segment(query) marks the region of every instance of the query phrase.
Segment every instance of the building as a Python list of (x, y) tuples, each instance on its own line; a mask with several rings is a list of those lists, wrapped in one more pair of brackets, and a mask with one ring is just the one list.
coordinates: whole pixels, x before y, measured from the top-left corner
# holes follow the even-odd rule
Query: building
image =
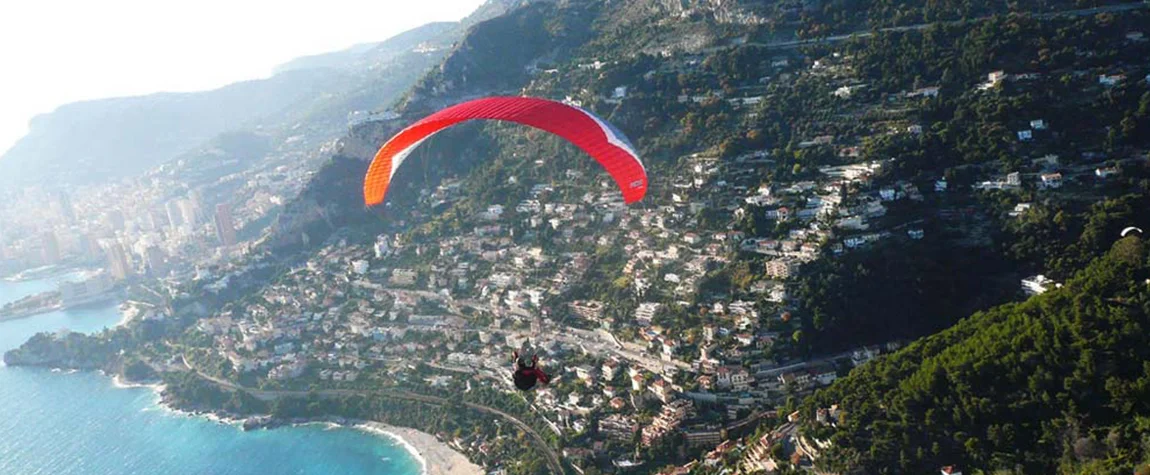
[(721, 431), (715, 427), (705, 427), (707, 428), (692, 429), (684, 431), (684, 433), (688, 446), (693, 447), (712, 447), (719, 444), (722, 440), (721, 435)]
[(179, 205), (179, 200), (172, 200), (165, 203), (165, 209), (168, 227), (175, 229), (179, 227), (184, 223), (182, 214)]
[(352, 271), (356, 274), (361, 275), (365, 275), (369, 270), (370, 266), (367, 260), (357, 260), (352, 262)]
[(1040, 177), (1041, 183), (1040, 181), (1041, 188), (1048, 189), (1056, 189), (1061, 187), (1063, 183), (1063, 177), (1061, 173), (1051, 173), (1047, 174), (1042, 174)]
[(66, 225), (71, 226), (76, 221), (74, 208), (67, 192), (61, 190), (56, 192), (56, 200), (59, 214), (61, 218)]
[(112, 241), (105, 244), (105, 252), (107, 259), (110, 273), (113, 279), (117, 281), (125, 280), (133, 274), (133, 270), (128, 260), (127, 254), (118, 242)]
[(170, 272), (164, 252), (158, 246), (150, 245), (145, 248), (143, 253), (145, 270), (151, 277), (166, 277)]
[(664, 405), (661, 413), (646, 427), (642, 429), (642, 442), (644, 446), (649, 446), (663, 437), (667, 434), (679, 428), (683, 421), (690, 417), (693, 412), (693, 404), (687, 400), (677, 400)]
[(113, 233), (119, 232), (125, 230), (125, 218), (123, 213), (118, 210), (109, 210), (104, 217), (104, 225)]
[(1119, 174), (1119, 171), (1117, 167), (1105, 167), (1103, 168), (1095, 168), (1095, 174), (1097, 178), (1105, 179)]
[(379, 236), (376, 241), (373, 247), (374, 252), (376, 259), (381, 259), (387, 255), (390, 250), (389, 241), (386, 236)]
[(601, 368), (603, 380), (608, 382), (614, 380), (617, 374), (620, 367), (619, 361), (612, 360), (608, 360), (603, 363)]
[(1021, 280), (1021, 286), (1024, 293), (1029, 296), (1038, 295), (1045, 293), (1052, 287), (1060, 287), (1060, 284), (1057, 283), (1043, 275), (1038, 275), (1027, 278)]
[(651, 391), (661, 402), (666, 403), (670, 402), (674, 395), (675, 391), (670, 383), (661, 378), (655, 381), (651, 386)]
[(786, 279), (792, 276), (798, 269), (798, 265), (795, 261), (788, 259), (774, 259), (765, 263), (765, 272), (768, 277), (775, 279)]
[(237, 242), (237, 238), (234, 221), (230, 205), (220, 203), (216, 208), (216, 212), (214, 218), (214, 225), (217, 238), (222, 246), (234, 246)]
[(634, 313), (635, 320), (642, 326), (650, 326), (653, 318), (655, 315), (662, 307), (662, 303), (645, 302), (640, 304)]
[(177, 204), (183, 224), (190, 226), (196, 226), (199, 222), (199, 212), (195, 203), (189, 199), (182, 199), (177, 201)]
[(1018, 172), (1012, 172), (1007, 175), (1006, 182), (1008, 186), (1015, 187), (1021, 186), (1022, 183), (1021, 178), (1021, 174)]
[(632, 391), (640, 392), (644, 389), (645, 383), (643, 376), (640, 374), (636, 374), (631, 376)]
[(1109, 87), (1115, 86), (1122, 82), (1126, 78), (1124, 74), (1120, 74), (1116, 75), (1099, 75), (1099, 84)]
[(641, 426), (631, 417), (615, 414), (599, 420), (598, 425), (599, 433), (605, 436), (610, 440), (625, 442), (631, 442)]
[(58, 285), (58, 289), (62, 303), (67, 306), (81, 305), (103, 300), (110, 298), (108, 293), (113, 287), (113, 282), (109, 275), (105, 272), (101, 272), (83, 281), (75, 282), (63, 282)]
[(55, 265), (60, 263), (61, 259), (61, 255), (59, 242), (55, 232), (49, 231), (41, 234), (41, 240), (42, 262), (46, 265)]

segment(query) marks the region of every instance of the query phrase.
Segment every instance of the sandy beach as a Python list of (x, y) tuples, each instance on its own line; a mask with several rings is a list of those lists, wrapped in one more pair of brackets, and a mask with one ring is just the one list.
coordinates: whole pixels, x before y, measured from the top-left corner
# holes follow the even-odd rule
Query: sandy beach
[(375, 422), (368, 422), (357, 426), (362, 429), (375, 433), (397, 437), (419, 456), (424, 466), (424, 472), (428, 475), (481, 475), (485, 473), (481, 467), (471, 462), (463, 455), (446, 444), (439, 441), (435, 436), (414, 429), (392, 426)]

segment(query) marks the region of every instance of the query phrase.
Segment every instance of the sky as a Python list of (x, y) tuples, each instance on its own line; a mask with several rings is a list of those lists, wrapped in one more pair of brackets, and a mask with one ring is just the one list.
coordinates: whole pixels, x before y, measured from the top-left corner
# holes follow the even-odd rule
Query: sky
[(153, 93), (208, 90), (241, 80), (267, 77), (275, 66), (297, 57), (343, 49), (356, 44), (381, 41), (396, 34), (432, 21), (456, 21), (475, 10), (484, 0), (206, 0), (62, 0), (4, 1), (0, 5), (0, 155), (25, 134), (30, 118), (70, 102)]

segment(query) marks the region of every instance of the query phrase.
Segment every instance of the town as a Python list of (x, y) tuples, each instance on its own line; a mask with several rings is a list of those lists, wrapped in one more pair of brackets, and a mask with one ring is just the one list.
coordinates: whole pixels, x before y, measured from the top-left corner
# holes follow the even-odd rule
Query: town
[[(783, 96), (810, 94), (805, 134), (786, 147), (759, 147), (751, 137), (666, 158), (651, 171), (653, 194), (642, 204), (628, 207), (590, 162), (568, 168), (559, 178), (514, 174), (494, 184), (524, 191), (506, 203), (475, 203), (475, 192), (492, 184), (470, 175), (449, 176), (418, 192), (417, 204), (402, 212), (406, 230), (367, 236), (343, 228), (256, 291), (195, 322), (179, 344), (172, 343), (189, 369), (255, 389), (361, 389), (387, 387), (467, 392), (480, 385), (519, 398), (510, 382), (513, 350), (534, 352), (555, 381), (524, 397), (533, 412), (566, 445), (562, 456), (580, 473), (608, 457), (614, 470), (662, 467), (682, 444), (700, 457), (664, 473), (689, 473), (698, 468), (734, 467), (740, 473), (774, 472), (782, 465), (809, 468), (832, 443), (803, 433), (801, 424), (834, 425), (853, 408), (835, 404), (811, 414), (797, 412), (795, 401), (908, 342), (899, 339), (869, 344), (844, 343), (846, 350), (809, 348), (797, 281), (811, 264), (873, 249), (988, 241), (974, 223), (982, 215), (1013, 224), (1049, 200), (1100, 200), (1124, 185), (1125, 170), (1147, 162), (1145, 150), (1110, 153), (1062, 148), (1060, 137), (1076, 133), (1051, 113), (1001, 123), (1011, 166), (1004, 170), (998, 156), (956, 166), (907, 165), (914, 158), (884, 154), (939, 129), (929, 118), (941, 95), (1012, 97), (1070, 84), (1084, 95), (1099, 95), (1135, 82), (1150, 83), (1147, 67), (1118, 64), (1071, 70), (989, 70), (961, 91), (927, 83), (899, 91), (880, 88), (845, 46), (777, 50), (738, 80), (728, 80), (716, 64), (758, 47), (739, 42), (707, 53), (668, 50), (643, 59), (589, 58), (544, 68), (532, 66), (524, 95), (561, 96), (569, 104), (598, 108), (653, 102), (683, 107), (682, 134), (719, 127), (695, 112), (723, 114), (723, 124), (753, 124)], [(260, 234), (249, 229), (301, 191), (315, 164), (286, 151), (276, 163), (211, 183), (243, 200), (214, 201), (162, 169), (132, 183), (68, 194), (24, 192), (0, 212), (7, 233), (0, 237), (0, 263), (9, 271), (39, 266), (102, 266), (116, 282), (148, 282), (163, 293), (188, 286), (208, 296), (226, 291), (258, 262)], [(1019, 296), (1041, 294), (1060, 285), (1041, 273), (1013, 281)], [(533, 157), (539, 168), (549, 164), (532, 140), (506, 140), (502, 153)], [(488, 453), (489, 436), (468, 436), (451, 442), (475, 458)], [(611, 70), (629, 70), (638, 64), (644, 69), (618, 83), (597, 84)], [(1143, 48), (1142, 33), (1130, 30), (1115, 48)], [(32, 233), (47, 218), (54, 231)], [(384, 114), (374, 120), (399, 121), (399, 114)], [(596, 88), (570, 88), (581, 81), (596, 83)], [(671, 82), (680, 94), (662, 94)]]

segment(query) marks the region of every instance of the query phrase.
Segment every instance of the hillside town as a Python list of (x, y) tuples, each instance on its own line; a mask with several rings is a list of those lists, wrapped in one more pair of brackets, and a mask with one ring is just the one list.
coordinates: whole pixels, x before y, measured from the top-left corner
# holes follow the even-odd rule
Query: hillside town
[[(683, 445), (699, 458), (661, 473), (773, 473), (782, 465), (807, 469), (833, 444), (802, 429), (804, 425), (835, 427), (852, 408), (836, 404), (803, 414), (794, 402), (907, 343), (899, 338), (875, 344), (845, 342), (845, 350), (805, 346), (804, 321), (813, 319), (796, 300), (797, 281), (812, 265), (870, 251), (926, 243), (940, 247), (990, 246), (990, 222), (1019, 223), (1046, 200), (1100, 201), (1120, 186), (1128, 169), (1147, 162), (1146, 150), (1067, 149), (1060, 140), (1076, 132), (1051, 113), (1010, 120), (1002, 155), (956, 166), (908, 165), (915, 157), (885, 155), (883, 144), (914, 143), (944, 126), (929, 119), (942, 95), (1015, 97), (1054, 87), (1071, 87), (1090, 97), (1136, 82), (1150, 83), (1148, 67), (1125, 63), (1070, 70), (985, 70), (985, 77), (956, 90), (926, 83), (904, 90), (882, 90), (845, 49), (826, 45), (817, 50), (776, 49), (750, 74), (731, 80), (707, 66), (751, 46), (736, 42), (714, 52), (663, 50), (651, 68), (595, 89), (562, 87), (638, 63), (632, 58), (583, 58), (543, 69), (533, 64), (524, 94), (552, 96), (579, 107), (624, 109), (641, 101), (721, 112), (730, 124), (753, 124), (779, 96), (814, 91), (822, 108), (805, 114), (818, 118), (786, 147), (721, 145), (659, 159), (651, 170), (652, 194), (641, 205), (624, 205), (615, 186), (590, 163), (572, 167), (556, 178), (514, 175), (495, 185), (526, 191), (507, 204), (475, 203), (476, 190), (488, 184), (469, 174), (450, 175), (417, 192), (416, 204), (403, 212), (406, 230), (363, 236), (342, 228), (256, 290), (195, 321), (181, 341), (170, 345), (193, 371), (264, 390), (396, 388), (470, 392), (479, 386), (520, 398), (511, 383), (512, 351), (535, 353), (554, 381), (522, 398), (564, 446), (563, 458), (581, 473), (609, 458), (613, 470), (655, 470)], [(212, 180), (241, 199), (213, 200), (179, 186), (173, 171), (92, 191), (81, 201), (66, 193), (21, 192), (0, 216), (18, 239), (0, 237), (0, 262), (5, 270), (71, 264), (105, 267), (113, 281), (160, 280), (169, 291), (221, 295), (252, 269), (262, 234), (253, 230), (305, 187), (314, 166), (288, 150), (271, 165)], [(1011, 280), (1020, 298), (1060, 288), (1058, 281), (1027, 271), (1025, 278)], [(487, 451), (489, 438), (468, 435), (452, 442), (471, 456)], [(550, 159), (526, 140), (503, 149), (503, 153), (535, 156), (540, 168)], [(705, 79), (665, 96), (659, 86), (697, 76)], [(1120, 47), (1142, 48), (1141, 33), (1131, 31)], [(704, 119), (682, 117), (682, 129), (709, 127)], [(439, 217), (461, 209), (478, 209), (447, 222)], [(35, 216), (53, 223), (37, 236), (22, 231), (44, 228)], [(393, 112), (371, 120), (400, 120)]]

